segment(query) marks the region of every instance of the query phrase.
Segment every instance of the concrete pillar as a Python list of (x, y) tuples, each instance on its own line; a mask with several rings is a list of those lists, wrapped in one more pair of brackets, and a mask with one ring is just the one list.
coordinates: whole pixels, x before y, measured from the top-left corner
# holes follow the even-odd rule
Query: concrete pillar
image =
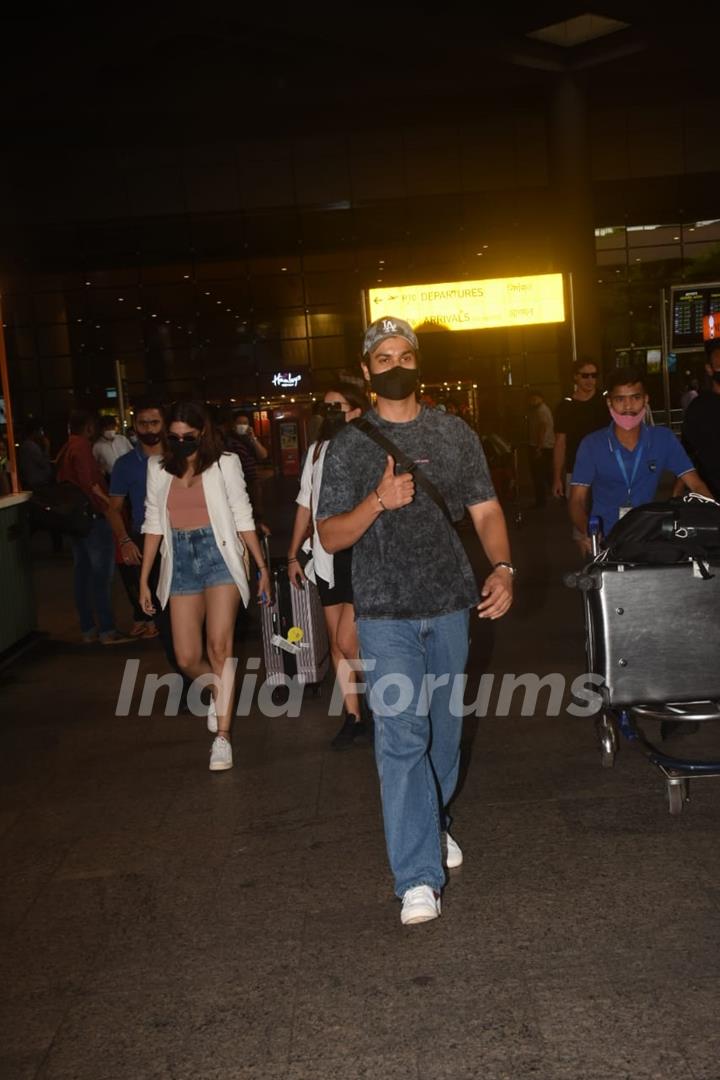
[(590, 357), (599, 362), (601, 358), (601, 341), (597, 303), (597, 269), (595, 261), (594, 214), (586, 95), (584, 89), (573, 75), (565, 74), (559, 77), (551, 102), (550, 121), (550, 173), (555, 214), (556, 255), (559, 266), (565, 274), (572, 272), (575, 313), (577, 355)]

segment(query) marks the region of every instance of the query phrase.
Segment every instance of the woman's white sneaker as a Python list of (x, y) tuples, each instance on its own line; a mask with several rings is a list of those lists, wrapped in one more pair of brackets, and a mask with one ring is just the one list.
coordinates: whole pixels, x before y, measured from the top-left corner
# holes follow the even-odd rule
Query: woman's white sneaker
[(420, 885), (406, 891), (403, 897), (401, 916), (402, 925), (411, 925), (428, 921), (438, 918), (441, 913), (441, 905), (440, 898), (429, 885)]
[(448, 869), (456, 868), (462, 865), (463, 861), (463, 853), (460, 847), (447, 831), (443, 834), (446, 845), (446, 865)]
[(207, 716), (207, 728), (210, 733), (216, 733), (218, 729), (218, 721), (214, 697), (211, 696), (210, 703), (208, 707)]
[(220, 771), (229, 769), (233, 767), (232, 750), (230, 743), (224, 736), (218, 735), (213, 742), (211, 750), (209, 768), (212, 771)]

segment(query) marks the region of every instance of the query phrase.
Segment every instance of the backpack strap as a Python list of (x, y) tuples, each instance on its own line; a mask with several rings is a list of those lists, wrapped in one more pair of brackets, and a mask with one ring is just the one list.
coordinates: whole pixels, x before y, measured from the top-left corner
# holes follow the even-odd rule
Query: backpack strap
[(381, 447), (395, 459), (397, 465), (406, 471), (412, 473), (417, 483), (441, 511), (451, 527), (455, 530), (455, 525), (444, 497), (432, 482), (413, 461), (371, 422), (363, 417), (351, 422), (356, 428)]

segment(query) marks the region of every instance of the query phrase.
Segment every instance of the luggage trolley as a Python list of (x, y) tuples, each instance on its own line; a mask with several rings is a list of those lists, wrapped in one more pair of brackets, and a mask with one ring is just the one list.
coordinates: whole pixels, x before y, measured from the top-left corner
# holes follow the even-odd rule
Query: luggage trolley
[(689, 779), (720, 776), (720, 761), (685, 759), (665, 754), (650, 742), (637, 722), (648, 719), (667, 724), (720, 720), (720, 674), (717, 669), (720, 652), (720, 567), (701, 568), (695, 560), (671, 565), (642, 565), (609, 561), (598, 547), (599, 522), (591, 517), (589, 530), (593, 541), (593, 561), (580, 572), (566, 575), (565, 584), (583, 591), (589, 672), (603, 678), (599, 689), (605, 705), (596, 722), (603, 768), (613, 767), (620, 736), (640, 750), (665, 778), (670, 814), (679, 815), (689, 797)]

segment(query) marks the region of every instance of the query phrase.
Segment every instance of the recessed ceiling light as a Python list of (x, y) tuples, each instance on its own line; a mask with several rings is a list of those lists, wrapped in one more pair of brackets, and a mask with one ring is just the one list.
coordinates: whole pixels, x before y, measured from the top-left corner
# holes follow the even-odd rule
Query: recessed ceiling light
[(527, 37), (565, 48), (572, 48), (630, 27), (628, 23), (608, 17), (587, 13), (526, 33)]

